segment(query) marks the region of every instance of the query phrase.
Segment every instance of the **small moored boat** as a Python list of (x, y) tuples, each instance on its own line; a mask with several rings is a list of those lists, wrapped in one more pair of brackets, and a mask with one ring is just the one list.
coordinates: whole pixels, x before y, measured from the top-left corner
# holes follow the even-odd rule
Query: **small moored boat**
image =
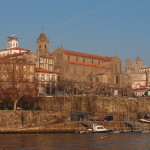
[(139, 121), (142, 123), (150, 123), (150, 120), (140, 119)]
[(92, 129), (88, 129), (89, 133), (110, 133), (114, 131), (113, 129), (107, 129), (103, 126), (101, 125), (93, 124)]

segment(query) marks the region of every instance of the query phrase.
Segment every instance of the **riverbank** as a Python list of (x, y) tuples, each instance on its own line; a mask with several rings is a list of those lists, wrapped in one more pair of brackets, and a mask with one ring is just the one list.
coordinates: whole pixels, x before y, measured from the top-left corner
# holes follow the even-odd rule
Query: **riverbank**
[(74, 121), (70, 122), (60, 123), (51, 124), (43, 126), (34, 127), (18, 128), (0, 128), (0, 134), (21, 134), (44, 133), (76, 133), (81, 131), (86, 130), (86, 125), (92, 125), (94, 123), (103, 125), (105, 128), (110, 129), (115, 129), (116, 133), (117, 133), (118, 130), (118, 133), (124, 129), (133, 130), (142, 130), (143, 133), (149, 133), (150, 129), (150, 124), (142, 123), (139, 122), (135, 123), (120, 121), (111, 121), (105, 122), (107, 121), (94, 122), (88, 121), (84, 122), (78, 121)]

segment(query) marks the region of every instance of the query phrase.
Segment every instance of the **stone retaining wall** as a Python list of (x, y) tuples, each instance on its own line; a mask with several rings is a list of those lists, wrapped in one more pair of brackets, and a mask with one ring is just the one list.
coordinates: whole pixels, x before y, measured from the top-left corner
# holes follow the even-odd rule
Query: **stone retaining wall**
[(149, 113), (150, 111), (150, 97), (142, 97), (139, 99), (132, 99), (121, 97), (102, 97), (94, 96), (96, 97), (77, 96), (75, 97), (71, 96), (69, 97), (54, 97), (44, 98), (40, 98), (39, 102), (39, 106), (43, 109), (42, 110), (48, 111), (52, 111), (57, 112), (57, 111), (74, 112), (87, 112), (91, 114), (93, 116), (99, 116), (114, 115), (116, 121), (119, 121), (123, 119), (129, 120), (127, 119), (134, 120), (138, 119), (144, 116), (144, 114)]

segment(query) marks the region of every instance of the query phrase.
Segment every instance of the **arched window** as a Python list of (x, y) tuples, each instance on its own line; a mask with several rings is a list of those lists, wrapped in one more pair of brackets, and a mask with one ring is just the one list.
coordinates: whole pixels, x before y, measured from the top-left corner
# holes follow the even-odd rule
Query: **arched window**
[(41, 50), (41, 45), (39, 45), (39, 50)]

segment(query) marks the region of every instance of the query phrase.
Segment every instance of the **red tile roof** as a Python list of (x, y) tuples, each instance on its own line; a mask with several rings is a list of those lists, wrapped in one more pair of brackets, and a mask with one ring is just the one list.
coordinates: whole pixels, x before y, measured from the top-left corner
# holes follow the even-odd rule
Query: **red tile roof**
[(69, 61), (65, 61), (65, 62), (73, 64), (82, 65), (86, 66), (97, 67), (105, 69), (110, 69), (106, 66), (101, 66), (94, 64), (89, 64), (77, 62)]
[(14, 50), (21, 50), (32, 51), (30, 50), (18, 47), (15, 47), (13, 48), (4, 49), (0, 50), (1, 51)]
[(20, 52), (22, 53), (17, 53), (5, 56), (2, 58), (8, 58), (13, 57), (20, 56), (26, 53), (29, 53), (27, 52)]
[(40, 72), (53, 73), (58, 73), (55, 71), (48, 70), (41, 68), (36, 68), (36, 72)]
[(140, 68), (141, 69), (146, 69), (150, 68), (149, 66), (144, 67)]
[(108, 57), (100, 56), (89, 54), (78, 52), (67, 50), (63, 50), (64, 52), (68, 54), (81, 56), (93, 58), (101, 59), (106, 61), (110, 61), (112, 58), (113, 57)]
[(148, 87), (143, 87), (139, 88), (132, 88), (132, 90), (146, 90), (150, 88)]

